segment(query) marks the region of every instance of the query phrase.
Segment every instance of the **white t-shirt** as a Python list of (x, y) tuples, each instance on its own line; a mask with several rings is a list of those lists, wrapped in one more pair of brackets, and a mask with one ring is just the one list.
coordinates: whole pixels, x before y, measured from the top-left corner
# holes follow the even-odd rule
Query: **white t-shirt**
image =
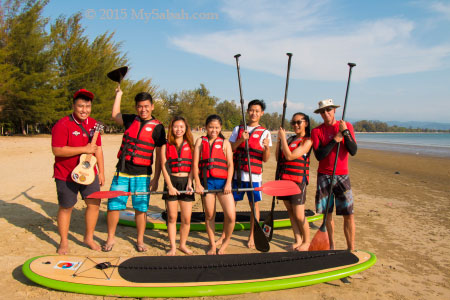
[[(270, 148), (272, 146), (272, 142), (271, 135), (269, 130), (265, 130), (261, 136), (260, 139), (260, 144), (264, 149), (263, 144), (263, 140), (268, 137), (269, 139), (269, 144)], [(236, 142), (239, 132), (239, 126), (236, 126), (233, 130), (233, 131), (229, 139), (230, 142)], [(241, 170), (241, 180), (246, 182), (250, 182), (249, 172), (246, 172)], [(257, 182), (261, 183), (262, 181), (262, 174), (252, 174), (252, 182)], [(253, 127), (247, 126), (247, 130), (249, 133), (258, 126)], [(235, 175), (235, 180), (236, 178), (236, 173)]]

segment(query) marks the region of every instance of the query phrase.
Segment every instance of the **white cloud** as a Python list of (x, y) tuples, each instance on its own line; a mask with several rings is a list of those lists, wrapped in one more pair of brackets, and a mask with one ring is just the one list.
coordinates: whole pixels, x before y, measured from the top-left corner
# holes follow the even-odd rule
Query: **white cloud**
[(437, 12), (442, 14), (448, 19), (450, 19), (450, 3), (449, 3), (436, 2), (431, 4), (431, 9)]
[[(286, 52), (293, 52), (291, 78), (329, 80), (341, 80), (346, 77), (348, 70), (346, 62), (354, 62), (358, 66), (353, 78), (358, 79), (411, 73), (432, 70), (445, 66), (445, 60), (450, 54), (450, 43), (433, 46), (421, 46), (414, 39), (415, 22), (402, 18), (383, 18), (345, 26), (337, 23), (330, 24), (334, 19), (325, 15), (327, 1), (290, 1), (276, 4), (272, 1), (248, 1), (226, 0), (222, 9), (237, 28), (200, 35), (187, 35), (171, 39), (171, 42), (184, 51), (197, 54), (228, 65), (235, 65), (233, 57), (236, 53), (241, 53), (241, 67), (265, 72), (281, 76), (285, 76)], [(448, 8), (442, 2), (440, 8)]]
[[(305, 108), (305, 104), (302, 102), (295, 102), (288, 100), (287, 103), (287, 107), (292, 111), (302, 110)], [(278, 111), (281, 107), (282, 109), (284, 100), (279, 100), (281, 101), (274, 101), (270, 102), (270, 106), (276, 110), (274, 111)]]

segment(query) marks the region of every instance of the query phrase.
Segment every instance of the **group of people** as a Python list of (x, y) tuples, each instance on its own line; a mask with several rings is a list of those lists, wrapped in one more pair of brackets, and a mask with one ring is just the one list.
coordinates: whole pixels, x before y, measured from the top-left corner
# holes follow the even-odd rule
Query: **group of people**
[[(118, 160), (110, 191), (143, 192), (132, 196), (137, 232), (136, 249), (139, 253), (147, 251), (144, 239), (151, 190), (156, 192), (161, 172), (164, 178), (164, 196), (167, 213), (167, 226), (170, 248), (166, 255), (176, 255), (176, 226), (179, 206), (181, 220), (179, 250), (187, 254), (193, 253), (187, 246), (193, 202), (196, 194), (201, 195), (209, 244), (207, 255), (223, 254), (229, 244), (235, 224), (237, 202), (244, 199), (244, 192), (235, 191), (239, 188), (256, 188), (262, 185), (263, 164), (268, 161), (272, 144), (271, 133), (259, 124), (265, 109), (265, 101), (254, 99), (247, 104), (247, 127), (236, 126), (228, 140), (222, 134), (222, 119), (216, 114), (208, 116), (205, 122), (206, 135), (194, 140), (188, 122), (181, 115), (171, 119), (166, 137), (164, 125), (152, 116), (154, 106), (152, 96), (144, 91), (135, 96), (136, 114), (122, 114), (120, 106), (123, 93), (118, 86), (112, 110), (112, 119), (125, 129), (120, 148), (117, 155)], [(294, 113), (291, 122), (295, 135), (288, 138), (283, 127), (278, 130), (277, 161), (277, 179), (294, 181), (300, 188), (300, 194), (281, 197), (289, 214), (295, 241), (288, 249), (295, 251), (307, 251), (310, 244), (309, 225), (305, 217), (306, 188), (309, 182), (309, 163), (312, 150), (319, 162), (316, 197), (316, 213), (325, 213), (338, 142), (343, 144), (339, 153), (333, 188), (333, 195), (326, 224), (330, 240), (330, 248), (334, 249), (334, 224), (332, 213), (336, 204), (336, 215), (344, 215), (344, 231), (349, 251), (354, 249), (354, 238), (353, 199), (348, 172), (348, 154), (355, 155), (357, 149), (352, 124), (336, 120), (335, 111), (339, 106), (328, 99), (319, 102), (319, 108), (314, 112), (320, 114), (324, 122), (312, 130), (308, 114)], [(71, 214), (79, 192), (86, 203), (86, 229), (83, 242), (93, 250), (111, 251), (115, 243), (115, 234), (121, 211), (127, 208), (128, 195), (108, 199), (107, 223), (108, 237), (102, 247), (94, 241), (94, 233), (99, 213), (100, 199), (91, 199), (86, 197), (99, 189), (106, 182), (101, 137), (91, 144), (96, 120), (90, 117), (94, 94), (82, 88), (74, 94), (72, 114), (59, 120), (52, 129), (52, 150), (55, 157), (54, 171), (59, 207), (57, 219), (61, 240), (57, 252), (63, 255), (69, 252), (68, 237)], [(85, 185), (74, 182), (71, 177), (72, 170), (77, 166), (80, 155), (85, 153), (94, 154), (97, 159), (96, 177), (93, 183)], [(262, 199), (261, 191), (252, 190), (246, 193), (250, 207), (258, 221), (260, 216), (259, 203)], [(215, 230), (216, 198), (218, 199), (224, 214), (223, 234), (216, 241)], [(247, 246), (254, 249), (254, 218), (250, 218), (251, 226)], [(249, 147), (248, 156), (245, 146), (247, 142)]]

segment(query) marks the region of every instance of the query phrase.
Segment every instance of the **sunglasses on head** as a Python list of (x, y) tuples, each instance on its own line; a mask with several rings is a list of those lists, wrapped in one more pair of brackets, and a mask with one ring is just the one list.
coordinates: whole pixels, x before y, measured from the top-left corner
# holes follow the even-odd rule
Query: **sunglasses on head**
[(303, 123), (301, 122), (305, 122), (305, 120), (301, 119), (303, 120), (291, 121), (291, 124), (292, 126), (297, 125), (299, 126)]

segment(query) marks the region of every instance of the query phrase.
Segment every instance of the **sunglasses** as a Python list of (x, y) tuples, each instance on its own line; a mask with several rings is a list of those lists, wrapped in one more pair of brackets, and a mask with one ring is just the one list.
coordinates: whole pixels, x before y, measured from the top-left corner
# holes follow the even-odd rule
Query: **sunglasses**
[(307, 122), (304, 120), (299, 120), (295, 121), (291, 121), (290, 123), (292, 126), (296, 125), (300, 126), (302, 123), (303, 122)]
[(334, 108), (328, 107), (329, 108), (325, 108), (320, 111), (321, 114), (325, 112), (325, 111), (328, 112), (332, 111)]

